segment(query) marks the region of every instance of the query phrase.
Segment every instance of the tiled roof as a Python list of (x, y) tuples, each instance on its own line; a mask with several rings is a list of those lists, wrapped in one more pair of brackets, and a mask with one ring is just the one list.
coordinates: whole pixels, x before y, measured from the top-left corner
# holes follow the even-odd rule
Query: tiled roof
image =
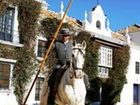
[[(128, 28), (128, 32), (130, 33), (140, 31), (140, 25), (136, 24), (126, 27)], [(119, 33), (125, 35), (126, 32), (126, 28), (122, 29), (121, 29), (117, 31)]]
[(112, 36), (113, 38), (118, 39), (122, 41), (126, 41), (126, 39), (124, 35), (120, 33), (116, 32), (112, 32)]
[[(42, 19), (48, 17), (53, 18), (57, 18), (57, 17), (60, 13), (55, 12), (50, 10), (42, 10), (40, 13), (40, 18)], [(66, 16), (66, 20), (68, 24), (72, 25), (72, 26), (81, 28), (82, 26), (78, 23), (76, 19), (69, 16)]]

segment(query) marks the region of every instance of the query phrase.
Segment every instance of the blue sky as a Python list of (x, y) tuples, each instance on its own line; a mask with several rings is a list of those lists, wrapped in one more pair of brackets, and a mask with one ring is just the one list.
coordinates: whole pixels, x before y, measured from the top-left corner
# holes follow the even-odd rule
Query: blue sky
[[(140, 0), (99, 0), (99, 4), (101, 5), (103, 9), (105, 14), (106, 14), (110, 21), (110, 28), (114, 31), (121, 29), (134, 24), (139, 24), (140, 26)], [(73, 0), (72, 6), (71, 7), (68, 13), (68, 15), (75, 18), (80, 20), (84, 20), (84, 14), (86, 9), (87, 13), (89, 11), (97, 4), (97, 0)], [(49, 9), (53, 10), (54, 11), (58, 12), (60, 11), (60, 7), (61, 1), (63, 1), (65, 6), (63, 7), (65, 7), (64, 10), (68, 4), (69, 0), (47, 0), (47, 1), (49, 5)]]

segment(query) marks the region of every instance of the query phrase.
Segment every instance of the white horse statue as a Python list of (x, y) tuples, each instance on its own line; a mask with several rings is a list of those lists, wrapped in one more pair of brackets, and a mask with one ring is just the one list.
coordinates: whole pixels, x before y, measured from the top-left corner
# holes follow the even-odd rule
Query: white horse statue
[(84, 63), (85, 50), (86, 46), (86, 42), (84, 41), (83, 40), (82, 44), (78, 43), (77, 44), (75, 40), (73, 43), (73, 48), (72, 52), (73, 58), (72, 63), (73, 61), (73, 67), (71, 67), (66, 71), (62, 77), (61, 81), (58, 87), (58, 92), (56, 93), (55, 102), (56, 104), (61, 105), (85, 105), (86, 89), (84, 81), (84, 75), (85, 75), (83, 71), (82, 70)]

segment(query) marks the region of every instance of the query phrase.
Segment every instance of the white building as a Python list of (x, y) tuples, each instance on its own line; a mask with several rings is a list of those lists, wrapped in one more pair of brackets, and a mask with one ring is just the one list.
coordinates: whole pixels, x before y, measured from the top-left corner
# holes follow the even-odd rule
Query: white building
[[(90, 32), (91, 33), (93, 37), (95, 37), (98, 42), (102, 43), (102, 45), (100, 49), (100, 56), (101, 58), (99, 62), (99, 76), (106, 78), (108, 78), (108, 72), (112, 66), (112, 61), (113, 47), (121, 46), (127, 43), (120, 39), (123, 37), (119, 34), (120, 35), (118, 39), (114, 38), (113, 33), (110, 28), (109, 25), (109, 20), (105, 14), (101, 6), (97, 5), (96, 7), (92, 9), (89, 13), (85, 12), (85, 19), (83, 23), (82, 29)], [(140, 41), (139, 43), (140, 34), (140, 26), (136, 25), (132, 27), (136, 27), (138, 31), (130, 31), (131, 28), (129, 27), (125, 34), (127, 39), (128, 39), (127, 42), (130, 46), (130, 55), (131, 53), (130, 62), (128, 67), (127, 80), (127, 84), (125, 84), (121, 94), (121, 98), (119, 103), (116, 104), (119, 105), (140, 105), (140, 55), (139, 57), (140, 49)], [(18, 26), (17, 16), (18, 12), (16, 7), (9, 7), (7, 10), (6, 14), (4, 16), (0, 17), (0, 45), (10, 46), (15, 47), (22, 47), (23, 45), (19, 43), (19, 39)], [(3, 105), (17, 105), (16, 99), (13, 90), (11, 78), (12, 78), (12, 72), (14, 65), (17, 61), (14, 59), (9, 59), (1, 57), (0, 58), (0, 104)], [(42, 82), (43, 82), (44, 78), (44, 76), (40, 74), (35, 85), (34, 86), (27, 102), (28, 105), (37, 105), (38, 102), (39, 104), (39, 94)], [(36, 41), (36, 46), (35, 50), (36, 56), (40, 59), (45, 50), (42, 50), (45, 44), (47, 39), (41, 36), (39, 36)], [(56, 13), (51, 11), (49, 11), (49, 13), (45, 11), (42, 12), (42, 15), (47, 15), (53, 16), (58, 18), (62, 18), (63, 10), (63, 4), (61, 4), (61, 11), (60, 13)], [(77, 25), (76, 20), (72, 18), (68, 17), (66, 17), (67, 22)], [(44, 3), (45, 7), (48, 4)], [(108, 54), (109, 54), (109, 56), (105, 55)], [(105, 54), (104, 56), (103, 53)], [(110, 60), (105, 60), (108, 59)]]
[(99, 74), (101, 77), (104, 76), (104, 78), (108, 78), (108, 71), (111, 67), (112, 69), (113, 58), (112, 60), (113, 51), (113, 47), (117, 47), (122, 46), (126, 44), (127, 43), (123, 41), (114, 37), (109, 25), (109, 19), (105, 15), (103, 10), (101, 6), (100, 5), (96, 5), (89, 13), (85, 12), (85, 19), (83, 23), (83, 29), (91, 33), (92, 37), (94, 37), (96, 40), (97, 41), (101, 43), (101, 48), (99, 50), (100, 55), (98, 56), (100, 56), (99, 59), (100, 57), (99, 64), (99, 68), (102, 67), (99, 71)]
[[(19, 43), (19, 35), (18, 30), (17, 13), (17, 8), (15, 7), (9, 7), (7, 10), (7, 11), (4, 15), (0, 17), (0, 45), (10, 46), (15, 47), (22, 47), (23, 45)], [(11, 80), (12, 76), (12, 72), (14, 65), (16, 62), (16, 60), (14, 59), (8, 59), (1, 57), (0, 60), (0, 91), (1, 105), (16, 105), (16, 101), (15, 97), (13, 93), (12, 81)]]
[[(18, 12), (18, 8), (13, 6), (9, 6), (6, 10), (6, 12), (1, 16), (0, 17), (0, 55), (1, 53), (0, 58), (0, 105), (17, 105), (16, 97), (15, 97), (13, 88), (12, 83), (12, 74), (13, 68), (17, 60), (9, 58), (3, 56), (3, 51), (5, 50), (1, 48), (4, 46), (15, 48), (24, 46), (21, 44), (20, 43), (20, 38), (18, 30), (18, 22), (17, 18)], [(42, 80), (42, 77), (45, 78), (40, 74), (34, 87), (33, 88), (31, 93), (27, 102), (27, 105), (36, 105), (36, 103), (39, 103), (39, 92)], [(41, 37), (38, 37), (36, 41), (36, 50), (35, 52), (38, 58), (42, 56), (43, 50), (39, 50), (43, 45), (43, 41), (46, 41), (46, 39)], [(42, 0), (41, 1), (44, 5), (45, 6), (48, 4)], [(44, 7), (41, 9), (45, 9), (48, 7)], [(41, 44), (40, 42), (41, 40)]]
[(119, 32), (125, 35), (127, 39), (127, 41), (130, 47), (130, 60), (128, 68), (127, 79), (127, 83), (125, 84), (121, 94), (120, 102), (116, 105), (140, 105), (140, 55), (139, 57), (140, 51), (140, 26), (135, 24), (135, 25), (130, 26), (124, 30), (120, 30)]
[[(20, 43), (20, 38), (18, 30), (18, 22), (17, 18), (18, 14), (18, 9), (19, 8), (10, 6), (10, 7), (7, 8), (5, 13), (0, 17), (0, 105), (17, 105), (16, 97), (15, 97), (13, 88), (12, 83), (12, 74), (13, 68), (17, 60), (9, 58), (3, 56), (3, 52), (4, 54), (2, 47), (5, 46), (11, 47), (14, 48), (21, 47), (24, 45)], [(32, 90), (26, 103), (28, 105), (38, 105), (41, 87), (45, 77), (44, 74), (40, 73), (34, 86)], [(46, 50), (46, 43), (47, 39), (42, 35), (38, 35), (36, 39), (35, 53), (36, 55), (38, 60), (43, 59), (43, 56)], [(54, 17), (60, 19), (61, 19), (63, 14), (64, 14), (63, 9), (63, 3), (61, 3), (61, 11), (62, 12), (58, 13), (48, 10), (48, 5), (45, 0), (36, 0), (43, 3), (43, 5), (40, 16), (39, 20), (49, 16), (50, 17)], [(77, 26), (76, 20), (73, 18), (66, 16), (64, 22), (68, 22), (70, 24), (74, 26)], [(30, 84), (29, 87), (30, 89)], [(34, 80), (34, 77), (33, 78)]]
[[(89, 13), (85, 12), (85, 18), (83, 28), (88, 31), (92, 33), (95, 38), (99, 39), (99, 40), (103, 45), (100, 49), (99, 51), (101, 52), (99, 63), (99, 67), (104, 67), (100, 69), (98, 74), (99, 76), (107, 78), (109, 68), (112, 68), (112, 55), (113, 51), (112, 50), (113, 46), (116, 46), (116, 44), (120, 45), (127, 44), (130, 46), (130, 61), (128, 67), (127, 79), (127, 83), (125, 84), (120, 97), (120, 102), (117, 103), (117, 105), (140, 105), (140, 55), (139, 57), (140, 51), (140, 27), (139, 25), (135, 25), (131, 26), (124, 30), (121, 30), (117, 32), (112, 32), (109, 26), (109, 20), (105, 14), (101, 6), (100, 5), (96, 5)], [(104, 55), (101, 53), (106, 53), (107, 55), (107, 52), (110, 52), (110, 58), (108, 58)], [(120, 39), (118, 40), (115, 39)], [(109, 59), (108, 61), (106, 60)]]

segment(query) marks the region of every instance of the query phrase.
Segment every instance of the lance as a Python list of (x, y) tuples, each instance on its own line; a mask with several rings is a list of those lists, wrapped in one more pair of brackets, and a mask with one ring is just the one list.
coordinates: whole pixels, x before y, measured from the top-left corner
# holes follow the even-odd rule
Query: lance
[(64, 18), (65, 18), (68, 11), (71, 5), (73, 0), (70, 0), (70, 1), (65, 11), (63, 16), (57, 29), (50, 44), (48, 49), (47, 50), (47, 51), (41, 63), (40, 65), (39, 63), (39, 70), (38, 70), (36, 75), (33, 81), (33, 83), (32, 83), (28, 93), (26, 97), (25, 96), (25, 100), (23, 104), (24, 105), (26, 105), (26, 103), (30, 94), (35, 83), (40, 72), (40, 71), (44, 69), (45, 63), (51, 50), (54, 43), (58, 35), (58, 31), (59, 32), (63, 22)]

